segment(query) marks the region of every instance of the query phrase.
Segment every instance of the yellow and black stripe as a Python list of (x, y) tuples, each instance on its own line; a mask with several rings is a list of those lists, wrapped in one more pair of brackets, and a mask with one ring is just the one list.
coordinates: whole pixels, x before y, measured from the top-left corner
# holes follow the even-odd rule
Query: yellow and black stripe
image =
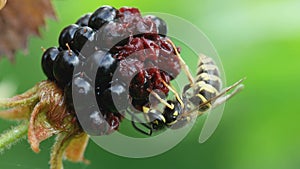
[[(196, 81), (196, 82), (194, 86), (193, 85), (194, 95), (190, 100), (195, 106), (199, 105), (214, 97), (218, 95), (222, 86), (222, 82), (220, 78), (220, 75), (219, 70), (214, 61), (209, 57), (202, 55), (199, 59)], [(209, 103), (204, 106), (199, 108), (199, 111), (204, 111), (210, 108), (211, 104)]]

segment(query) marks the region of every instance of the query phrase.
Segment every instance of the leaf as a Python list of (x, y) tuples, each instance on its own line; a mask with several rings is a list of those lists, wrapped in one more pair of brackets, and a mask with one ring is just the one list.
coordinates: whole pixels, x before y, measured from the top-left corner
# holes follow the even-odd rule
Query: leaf
[[(14, 55), (18, 49), (22, 49), (26, 50), (28, 38), (31, 35), (40, 36), (39, 27), (44, 26), (45, 24), (45, 17), (47, 16), (55, 18), (55, 13), (50, 0), (8, 0), (5, 7), (0, 11), (0, 59), (6, 55), (12, 62), (14, 59)], [(2, 5), (2, 0), (0, 0)]]
[(16, 107), (6, 110), (0, 110), (0, 118), (8, 120), (21, 120), (28, 119), (28, 114), (29, 116), (31, 109), (30, 111), (30, 107), (26, 106), (22, 107), (23, 106), (18, 106), (20, 107)]
[(89, 140), (89, 136), (85, 133), (81, 133), (81, 134), (73, 138), (67, 147), (65, 151), (65, 156), (69, 161), (76, 162), (83, 162), (87, 164), (89, 164), (89, 161), (85, 159), (84, 160), (84, 155), (86, 148), (87, 145)]
[(28, 140), (30, 144), (33, 151), (37, 153), (40, 151), (39, 146), (41, 142), (49, 138), (53, 135), (59, 133), (59, 131), (55, 130), (48, 121), (45, 113), (40, 113), (43, 106), (41, 103), (38, 103), (34, 108), (31, 115), (28, 132)]

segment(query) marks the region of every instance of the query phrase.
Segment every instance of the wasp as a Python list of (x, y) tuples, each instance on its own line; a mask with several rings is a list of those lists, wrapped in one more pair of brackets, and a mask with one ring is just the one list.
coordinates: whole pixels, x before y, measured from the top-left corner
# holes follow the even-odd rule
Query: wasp
[[(132, 118), (132, 124), (135, 129), (140, 132), (147, 135), (152, 135), (153, 131), (158, 131), (167, 128), (177, 129), (183, 127), (193, 120), (202, 115), (209, 110), (219, 106), (238, 93), (244, 88), (243, 82), (245, 78), (241, 79), (232, 85), (223, 89), (222, 88), (222, 83), (218, 66), (215, 63), (212, 58), (201, 54), (199, 58), (197, 74), (196, 79), (192, 76), (187, 65), (181, 57), (174, 44), (170, 41), (168, 41), (172, 44), (176, 54), (180, 60), (181, 66), (189, 80), (189, 84), (184, 87), (181, 95), (172, 87), (166, 83), (163, 84), (176, 96), (176, 99), (170, 100), (163, 100), (155, 91), (148, 91), (165, 106), (162, 110), (145, 106), (143, 107), (143, 111), (146, 123), (134, 114), (129, 112)], [(139, 127), (138, 128), (137, 122), (149, 130), (146, 131)]]

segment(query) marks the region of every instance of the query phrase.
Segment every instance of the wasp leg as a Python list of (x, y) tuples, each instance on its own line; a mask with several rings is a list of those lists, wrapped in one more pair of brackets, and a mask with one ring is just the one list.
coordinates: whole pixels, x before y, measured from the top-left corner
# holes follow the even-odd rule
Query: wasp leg
[[(134, 113), (129, 112), (131, 111), (126, 111), (131, 115), (131, 119), (132, 125), (135, 129), (141, 133), (146, 135), (151, 136), (153, 131), (151, 127), (147, 124), (143, 122), (142, 121), (141, 119), (137, 117)], [(137, 126), (135, 120), (137, 120), (139, 124), (140, 124), (146, 128), (150, 130), (148, 132), (143, 130)]]
[(173, 42), (171, 40), (167, 40), (172, 46), (175, 52), (176, 56), (178, 56), (178, 58), (180, 62), (181, 67), (184, 71), (184, 72), (187, 76), (190, 82), (190, 86), (193, 86), (194, 84), (194, 79), (190, 71), (189, 70), (188, 66), (187, 65), (183, 59), (182, 58)]

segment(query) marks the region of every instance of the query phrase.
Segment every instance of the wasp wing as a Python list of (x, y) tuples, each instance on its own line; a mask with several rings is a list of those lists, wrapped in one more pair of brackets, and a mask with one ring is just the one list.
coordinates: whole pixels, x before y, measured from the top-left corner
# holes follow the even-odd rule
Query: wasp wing
[[(212, 106), (212, 110), (208, 113), (207, 119), (206, 119), (203, 127), (200, 134), (199, 139), (199, 143), (203, 143), (213, 134), (217, 127), (220, 121), (223, 114), (224, 107), (224, 103), (238, 93), (244, 88), (244, 85), (241, 84), (245, 78), (243, 78), (227, 88), (222, 92), (218, 95), (216, 97), (212, 98), (205, 103), (203, 105), (213, 102)], [(226, 93), (230, 91), (232, 91), (230, 90), (235, 89), (229, 94)]]

